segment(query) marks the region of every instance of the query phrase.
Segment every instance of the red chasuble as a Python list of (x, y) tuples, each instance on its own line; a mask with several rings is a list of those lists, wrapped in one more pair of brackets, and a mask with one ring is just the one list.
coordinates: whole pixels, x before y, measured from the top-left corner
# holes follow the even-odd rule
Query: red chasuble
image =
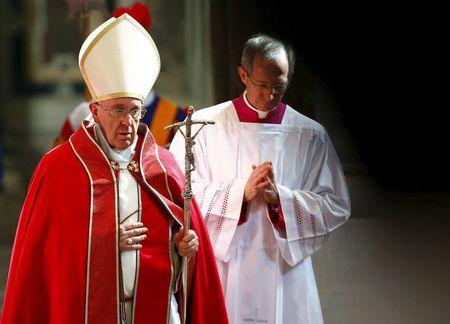
[[(119, 275), (120, 257), (119, 248), (117, 180), (106, 156), (95, 141), (92, 129), (83, 126), (66, 142), (45, 155), (35, 170), (21, 213), (13, 249), (3, 308), (2, 323), (120, 323)], [(170, 224), (174, 222), (182, 226), (183, 216), (181, 192), (184, 178), (170, 152), (156, 145), (147, 127), (141, 124), (138, 133), (138, 139), (134, 161), (129, 169), (140, 185), (141, 207), (140, 220), (150, 229), (138, 253), (137, 270), (132, 319), (132, 323), (166, 323), (169, 315), (172, 282), (176, 280), (171, 264), (170, 244), (171, 236)], [(197, 206), (193, 199), (191, 207), (191, 227), (198, 234), (200, 245), (197, 254), (190, 259), (189, 270), (187, 324), (228, 323), (219, 279), (212, 249)], [(178, 285), (177, 301), (181, 305), (182, 287)]]

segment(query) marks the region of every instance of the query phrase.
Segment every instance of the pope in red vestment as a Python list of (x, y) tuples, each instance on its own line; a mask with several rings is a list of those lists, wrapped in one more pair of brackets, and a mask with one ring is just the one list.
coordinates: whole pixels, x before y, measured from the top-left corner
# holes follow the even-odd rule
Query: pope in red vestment
[[(35, 170), (21, 214), (14, 244), (2, 315), (2, 323), (118, 323), (120, 314), (119, 285), (119, 260), (116, 177), (107, 158), (94, 139), (92, 128), (82, 127), (66, 142), (45, 155)], [(149, 237), (143, 241), (139, 254), (139, 263), (135, 294), (134, 323), (166, 323), (171, 291), (172, 275), (169, 245), (171, 220), (183, 226), (181, 189), (184, 179), (170, 152), (156, 145), (146, 125), (140, 124), (135, 154), (133, 159), (135, 168), (132, 173), (140, 185), (142, 204), (141, 221), (150, 228)], [(187, 314), (189, 323), (227, 323), (226, 314), (213, 253), (195, 201), (191, 208), (191, 226), (198, 236), (200, 246), (195, 256), (190, 259), (190, 275)]]
[[(95, 123), (91, 125), (86, 123), (64, 143), (45, 154), (34, 172), (21, 213), (13, 248), (1, 319), (2, 324), (52, 323), (127, 324), (155, 323), (214, 324), (228, 323), (221, 287), (210, 242), (195, 201), (191, 205), (191, 230), (183, 230), (183, 200), (181, 196), (184, 177), (170, 153), (157, 145), (147, 126), (138, 122), (145, 114), (144, 99), (156, 80), (160, 67), (159, 54), (151, 37), (134, 19), (125, 14), (118, 18), (112, 18), (97, 28), (85, 41), (80, 52), (80, 68), (93, 99), (89, 107)], [(180, 256), (189, 258), (187, 287), (185, 292), (180, 282)], [(182, 309), (184, 292), (187, 293), (186, 310)]]

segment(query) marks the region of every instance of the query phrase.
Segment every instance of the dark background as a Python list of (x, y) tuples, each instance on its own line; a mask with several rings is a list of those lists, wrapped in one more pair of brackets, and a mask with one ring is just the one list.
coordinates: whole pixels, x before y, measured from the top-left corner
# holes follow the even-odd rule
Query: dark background
[(431, 4), (414, 6), (407, 4), (375, 2), (361, 3), (310, 1), (289, 1), (249, 1), (229, 0), (213, 2), (213, 21), (220, 21), (213, 28), (216, 64), (217, 94), (220, 102), (238, 94), (241, 88), (235, 72), (242, 46), (247, 36), (262, 31), (285, 40), (293, 46), (297, 54), (296, 74), (286, 96), (286, 101), (310, 117), (315, 118), (315, 111), (308, 101), (308, 93), (312, 91), (311, 78), (319, 77), (325, 82), (337, 101), (344, 121), (369, 171), (384, 189), (394, 191), (423, 192), (450, 191), (449, 160), (448, 156), (447, 109), (439, 97), (444, 95), (440, 88), (443, 65), (440, 59), (441, 52), (439, 48), (444, 39), (439, 10)]

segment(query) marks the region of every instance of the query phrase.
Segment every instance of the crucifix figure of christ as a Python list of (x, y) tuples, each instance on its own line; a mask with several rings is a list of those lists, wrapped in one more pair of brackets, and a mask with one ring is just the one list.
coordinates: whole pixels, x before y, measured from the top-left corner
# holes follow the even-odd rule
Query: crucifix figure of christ
[[(190, 228), (190, 200), (193, 195), (191, 187), (191, 172), (195, 170), (195, 163), (194, 156), (192, 152), (192, 148), (195, 143), (194, 139), (203, 127), (209, 124), (215, 124), (215, 121), (192, 120), (192, 115), (195, 111), (193, 106), (189, 106), (185, 121), (172, 124), (165, 127), (164, 130), (178, 129), (185, 139), (185, 182), (182, 194), (184, 201), (184, 229), (186, 233)], [(183, 306), (182, 323), (186, 322), (187, 291), (188, 265), (188, 257), (183, 257), (182, 262), (182, 274), (183, 296)], [(202, 125), (192, 136), (192, 125), (196, 124)], [(185, 132), (180, 128), (185, 125)]]

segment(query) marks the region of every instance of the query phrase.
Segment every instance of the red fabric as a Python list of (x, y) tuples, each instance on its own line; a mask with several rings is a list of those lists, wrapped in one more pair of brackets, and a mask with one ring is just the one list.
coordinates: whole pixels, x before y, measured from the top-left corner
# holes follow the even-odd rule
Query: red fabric
[(88, 255), (87, 274), (88, 280), (86, 285), (87, 293), (86, 303), (88, 323), (97, 323), (105, 321), (115, 323), (120, 315), (118, 311), (119, 301), (119, 262), (120, 254), (117, 244), (118, 211), (116, 202), (116, 195), (117, 181), (109, 166), (109, 162), (102, 152), (94, 144), (93, 140), (89, 139), (86, 132), (77, 132), (70, 140), (74, 151), (85, 168), (91, 180), (91, 195), (93, 202), (90, 217), (90, 239), (88, 243)]
[[(269, 214), (269, 217), (274, 226), (281, 230), (285, 230), (285, 220), (282, 211), (280, 203), (279, 202), (279, 207), (277, 211), (276, 211), (269, 205), (267, 205), (268, 210)], [(243, 202), (241, 210), (240, 217), (238, 222), (238, 226), (244, 224), (247, 220), (248, 213), (247, 215), (248, 204), (247, 202)]]
[(232, 102), (235, 108), (240, 122), (260, 123), (277, 124), (281, 124), (283, 119), (286, 108), (286, 104), (281, 102), (276, 109), (268, 113), (265, 119), (258, 119), (258, 113), (250, 108), (248, 106), (243, 97), (244, 95), (243, 93), (241, 96), (233, 100)]
[(274, 226), (281, 230), (285, 230), (285, 221), (280, 202), (278, 204), (278, 210), (276, 211), (269, 205), (268, 204), (269, 216), (271, 221)]
[(89, 225), (89, 207), (90, 185), (82, 165), (74, 155), (69, 143), (66, 142), (45, 155), (35, 170), (21, 213), (13, 248), (3, 307), (1, 324), (18, 323), (84, 323), (88, 231)]
[[(110, 237), (117, 236), (117, 225), (111, 227), (112, 220), (108, 213), (115, 212), (115, 200), (102, 198), (115, 191), (114, 176), (103, 155), (84, 129), (80, 128), (69, 141), (59, 146), (44, 156), (34, 173), (20, 217), (13, 249), (3, 308), (2, 323), (84, 323), (86, 308), (90, 323), (117, 323), (119, 311), (117, 285), (118, 257), (111, 259), (117, 249), (117, 242), (111, 243)], [(165, 323), (168, 309), (170, 282), (169, 228), (169, 211), (160, 199), (166, 192), (156, 195), (141, 186), (143, 212), (142, 217), (143, 224), (149, 224), (150, 232), (139, 254), (139, 269), (136, 290), (135, 318), (133, 323)], [(200, 241), (199, 251), (190, 263), (191, 277), (189, 288), (188, 323), (228, 323), (219, 279), (211, 246), (196, 204), (192, 203), (191, 227), (196, 231)], [(150, 139), (143, 150), (153, 147), (159, 154), (162, 167), (144, 175), (148, 184), (161, 177), (160, 172), (167, 171), (169, 190), (175, 198), (173, 204), (179, 204), (183, 177), (169, 152), (156, 146)], [(90, 210), (95, 216), (109, 219), (92, 220), (92, 231), (94, 235), (89, 242)], [(71, 143), (77, 151), (85, 166), (79, 160), (72, 149)], [(149, 133), (146, 126), (143, 132), (138, 137), (143, 138)], [(143, 171), (149, 159), (140, 161)], [(95, 199), (91, 205), (91, 193)], [(83, 156), (87, 152), (91, 152), (90, 156)], [(99, 236), (107, 236), (103, 241)], [(93, 181), (89, 179), (87, 169)]]
[(140, 255), (140, 269), (137, 282), (135, 312), (135, 323), (145, 323), (148, 319), (148, 314), (151, 314), (151, 320), (155, 323), (165, 323), (167, 318), (167, 311), (169, 308), (169, 301), (168, 297), (171, 293), (171, 263), (169, 238), (171, 234), (169, 219), (166, 211), (156, 199), (147, 199), (151, 195), (145, 194), (141, 187), (142, 199), (142, 209), (153, 211), (150, 213), (143, 213), (141, 220), (149, 229), (146, 240), (142, 244), (142, 248), (139, 253)]
[(67, 141), (72, 133), (73, 135), (74, 130), (68, 118), (65, 118), (64, 122), (61, 128), (61, 131), (60, 136), (64, 139), (62, 140)]
[(112, 16), (117, 18), (121, 16), (122, 14), (126, 13), (133, 17), (135, 19), (148, 31), (150, 30), (151, 26), (151, 17), (150, 10), (148, 6), (140, 2), (136, 2), (132, 7), (128, 7), (122, 6), (116, 8), (112, 15)]

